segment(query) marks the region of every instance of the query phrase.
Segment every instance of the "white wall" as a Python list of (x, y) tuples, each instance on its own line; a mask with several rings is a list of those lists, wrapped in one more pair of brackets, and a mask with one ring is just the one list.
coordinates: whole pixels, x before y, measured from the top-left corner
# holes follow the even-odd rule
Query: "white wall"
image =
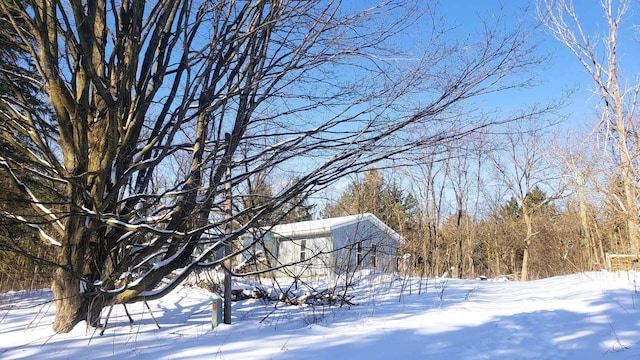
[[(343, 273), (353, 271), (359, 269), (365, 269), (374, 268), (373, 259), (373, 247), (375, 244), (375, 268), (384, 271), (389, 272), (396, 271), (396, 241), (374, 225), (368, 222), (362, 222), (340, 228), (335, 230), (333, 234), (337, 260), (336, 267), (337, 273)], [(362, 242), (361, 251), (361, 261), (358, 265), (358, 242)]]
[[(333, 268), (334, 264), (333, 259), (331, 238), (327, 236), (323, 237), (311, 238), (302, 238), (290, 240), (280, 238), (279, 254), (278, 258), (282, 264), (294, 264), (283, 271), (290, 272), (295, 276), (302, 276), (323, 275), (328, 273), (328, 269)], [(300, 264), (302, 245), (303, 241), (305, 244), (305, 257), (308, 261)]]
[[(305, 235), (290, 239), (285, 236), (279, 238), (278, 259), (281, 264), (292, 264), (279, 272), (284, 275), (291, 276), (307, 276), (340, 274), (352, 272), (361, 269), (369, 269), (374, 268), (381, 271), (390, 272), (396, 271), (396, 251), (397, 243), (395, 239), (371, 222), (366, 220), (344, 225), (326, 233), (314, 234), (310, 231)], [(301, 254), (303, 243), (305, 247), (305, 262), (301, 262)], [(358, 262), (358, 242), (361, 242), (361, 261)], [(375, 265), (373, 259), (373, 255), (375, 245)]]

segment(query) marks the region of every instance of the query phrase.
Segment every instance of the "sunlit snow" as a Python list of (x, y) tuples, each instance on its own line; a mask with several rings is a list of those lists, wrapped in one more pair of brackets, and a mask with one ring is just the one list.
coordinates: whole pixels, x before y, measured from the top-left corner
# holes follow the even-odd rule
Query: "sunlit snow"
[[(527, 282), (464, 280), (440, 278), (405, 278), (401, 276), (361, 274), (356, 276), (351, 294), (356, 305), (339, 307), (315, 305), (294, 306), (259, 300), (244, 300), (233, 303), (233, 324), (211, 328), (211, 293), (192, 284), (178, 287), (166, 297), (148, 303), (161, 328), (157, 328), (143, 302), (127, 306), (135, 321), (131, 327), (121, 304), (114, 307), (104, 335), (82, 323), (69, 334), (54, 334), (51, 328), (54, 312), (50, 290), (0, 294), (0, 359), (96, 359), (100, 358), (135, 359), (483, 359), (640, 359), (640, 297), (637, 273), (590, 272)], [(247, 286), (248, 280), (242, 280), (235, 287)]]

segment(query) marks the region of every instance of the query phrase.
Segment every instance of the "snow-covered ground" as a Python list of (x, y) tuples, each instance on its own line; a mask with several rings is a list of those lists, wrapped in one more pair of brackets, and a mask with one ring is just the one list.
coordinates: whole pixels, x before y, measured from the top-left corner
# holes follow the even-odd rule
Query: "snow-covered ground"
[(246, 300), (233, 303), (233, 324), (211, 328), (211, 294), (199, 287), (181, 286), (162, 299), (148, 303), (161, 328), (157, 328), (143, 302), (127, 306), (136, 323), (131, 327), (122, 306), (115, 306), (103, 337), (81, 323), (69, 334), (54, 334), (51, 328), (54, 312), (50, 291), (0, 293), (0, 359), (91, 359), (106, 358), (129, 359), (455, 359), (640, 359), (640, 275), (625, 273), (592, 272), (521, 283), (517, 282), (443, 279), (404, 279), (399, 277), (362, 275), (351, 292), (357, 305), (343, 307), (278, 305), (260, 300)]

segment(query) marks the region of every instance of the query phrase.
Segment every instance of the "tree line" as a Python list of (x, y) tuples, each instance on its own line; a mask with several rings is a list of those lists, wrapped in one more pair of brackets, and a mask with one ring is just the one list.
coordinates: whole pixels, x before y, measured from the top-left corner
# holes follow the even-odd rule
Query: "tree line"
[[(324, 216), (339, 216), (367, 212), (373, 213), (404, 237), (405, 243), (400, 247), (398, 255), (410, 254), (410, 274), (429, 277), (446, 275), (460, 278), (493, 277), (503, 276), (513, 280), (534, 279), (584, 271), (606, 269), (606, 253), (629, 253), (628, 236), (624, 231), (624, 218), (612, 208), (595, 201), (587, 203), (587, 224), (583, 226), (577, 193), (566, 190), (563, 196), (550, 197), (549, 190), (543, 190), (543, 184), (534, 185), (522, 199), (509, 195), (499, 198), (481, 196), (482, 200), (476, 204), (474, 192), (465, 192), (461, 208), (456, 206), (447, 174), (441, 173), (442, 178), (422, 179), (423, 185), (431, 188), (414, 191), (399, 187), (399, 176), (397, 170), (370, 169), (361, 177), (352, 181), (338, 199), (329, 202), (324, 211)], [(451, 171), (462, 163), (456, 157), (438, 165), (439, 171)], [(525, 248), (529, 255), (528, 263), (525, 263)]]

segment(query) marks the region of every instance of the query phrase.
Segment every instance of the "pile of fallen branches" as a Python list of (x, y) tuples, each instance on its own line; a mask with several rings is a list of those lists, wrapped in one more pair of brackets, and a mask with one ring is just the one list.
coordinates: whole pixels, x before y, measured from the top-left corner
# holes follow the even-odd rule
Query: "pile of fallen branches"
[(319, 291), (315, 290), (302, 292), (289, 291), (292, 289), (287, 289), (287, 291), (279, 291), (273, 288), (255, 287), (252, 289), (236, 289), (232, 290), (232, 301), (237, 301), (251, 299), (260, 299), (268, 301), (275, 301), (292, 305), (317, 305), (330, 306), (337, 305), (342, 306), (347, 305), (351, 306), (356, 304), (353, 301), (353, 296), (348, 296), (344, 290), (336, 287), (324, 289)]

